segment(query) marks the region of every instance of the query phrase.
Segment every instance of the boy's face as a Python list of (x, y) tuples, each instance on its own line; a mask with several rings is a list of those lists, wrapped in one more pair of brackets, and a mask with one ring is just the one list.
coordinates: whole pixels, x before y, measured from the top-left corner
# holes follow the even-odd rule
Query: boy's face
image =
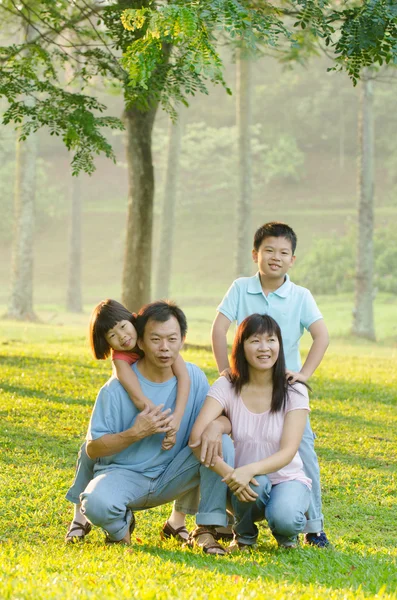
[(253, 249), (252, 254), (254, 262), (257, 263), (260, 274), (267, 278), (276, 279), (283, 279), (285, 275), (295, 262), (295, 257), (292, 253), (292, 248), (291, 243), (286, 237), (266, 237), (262, 242), (258, 250)]

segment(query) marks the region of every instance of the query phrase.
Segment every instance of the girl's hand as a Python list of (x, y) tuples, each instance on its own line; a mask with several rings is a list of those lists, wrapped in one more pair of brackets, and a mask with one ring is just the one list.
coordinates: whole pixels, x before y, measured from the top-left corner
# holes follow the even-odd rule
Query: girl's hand
[(161, 446), (162, 450), (169, 450), (175, 445), (176, 441), (176, 434), (171, 431), (166, 434), (164, 438)]
[(169, 450), (175, 445), (176, 441), (176, 435), (179, 430), (180, 426), (180, 419), (172, 415), (172, 419), (169, 425), (171, 428), (164, 438), (161, 448), (164, 450)]
[[(246, 488), (248, 488), (250, 483), (257, 486), (259, 485), (254, 477), (254, 473), (251, 465), (245, 465), (245, 466), (237, 468), (226, 476), (223, 480), (228, 486), (231, 491), (236, 495), (242, 492)], [(251, 490), (256, 497), (258, 495)]]

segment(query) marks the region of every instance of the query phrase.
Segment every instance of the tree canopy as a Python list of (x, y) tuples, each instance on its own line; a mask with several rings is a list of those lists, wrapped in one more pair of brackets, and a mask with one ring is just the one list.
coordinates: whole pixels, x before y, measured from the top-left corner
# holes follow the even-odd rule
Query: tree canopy
[[(6, 39), (0, 49), (0, 94), (8, 103), (2, 122), (21, 124), (21, 139), (45, 125), (53, 134), (61, 136), (67, 148), (73, 151), (73, 171), (93, 172), (95, 155), (101, 153), (114, 159), (113, 151), (103, 132), (103, 128), (122, 128), (120, 120), (103, 114), (106, 107), (84, 87), (99, 77), (123, 88), (126, 105), (135, 105), (143, 111), (158, 102), (173, 115), (178, 102), (187, 103), (190, 96), (198, 92), (207, 93), (208, 82), (222, 84), (229, 92), (224, 76), (218, 45), (232, 41), (254, 50), (266, 44), (275, 47), (282, 36), (296, 53), (309, 41), (322, 43), (335, 58), (334, 69), (346, 70), (355, 84), (363, 67), (397, 62), (397, 6), (393, 0), (367, 0), (363, 2), (331, 0), (292, 0), (275, 3), (270, 2), (234, 0), (76, 0), (72, 3), (67, 0), (4, 0), (0, 5), (4, 41), (11, 24), (20, 27), (29, 25), (35, 34), (28, 40)], [(83, 90), (66, 88), (64, 69), (66, 63), (72, 66), (74, 75), (82, 84)], [(35, 103), (26, 101), (33, 96)]]

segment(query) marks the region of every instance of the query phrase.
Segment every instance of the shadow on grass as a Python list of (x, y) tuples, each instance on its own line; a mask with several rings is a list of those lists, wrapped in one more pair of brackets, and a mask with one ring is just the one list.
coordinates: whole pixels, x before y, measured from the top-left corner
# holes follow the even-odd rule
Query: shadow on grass
[(85, 430), (81, 435), (77, 434), (71, 434), (67, 427), (60, 429), (60, 435), (52, 435), (38, 431), (34, 429), (27, 429), (25, 425), (13, 425), (7, 422), (6, 426), (0, 428), (0, 435), (1, 439), (0, 448), (4, 448), (0, 460), (0, 465), (12, 465), (15, 467), (26, 467), (31, 463), (33, 467), (37, 465), (37, 455), (40, 454), (40, 463), (43, 465), (50, 465), (54, 463), (54, 459), (65, 461), (65, 465), (61, 469), (67, 469), (74, 467), (77, 457), (77, 453), (84, 440)]
[(11, 384), (11, 385), (3, 382), (0, 387), (3, 392), (14, 394), (20, 397), (43, 400), (50, 402), (70, 405), (93, 406), (96, 393), (88, 400), (74, 398), (69, 395), (54, 394), (51, 392), (37, 390), (27, 386)]
[[(364, 430), (369, 431), (373, 433), (373, 439), (378, 439), (382, 441), (392, 441), (392, 430), (385, 430), (385, 420), (376, 420), (373, 415), (366, 418), (360, 415), (353, 415), (344, 413), (338, 413), (334, 411), (319, 409), (316, 408), (314, 412), (316, 417), (319, 421), (320, 427), (322, 422), (329, 424), (330, 423), (334, 423), (342, 432), (344, 429), (349, 430), (349, 436), (356, 430), (361, 435)], [(379, 432), (385, 433), (379, 436)]]
[(312, 385), (313, 389), (312, 397), (316, 400), (320, 401), (325, 400), (329, 401), (336, 400), (344, 401), (348, 402), (352, 399), (359, 399), (364, 402), (370, 402), (374, 404), (388, 404), (397, 405), (397, 386), (389, 384), (382, 385), (375, 383), (363, 381), (350, 381), (342, 379), (325, 379), (321, 378)]

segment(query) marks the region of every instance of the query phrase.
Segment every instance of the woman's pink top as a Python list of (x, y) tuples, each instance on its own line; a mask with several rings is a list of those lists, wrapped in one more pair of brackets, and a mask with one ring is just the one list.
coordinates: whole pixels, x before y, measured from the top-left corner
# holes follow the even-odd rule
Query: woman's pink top
[(141, 357), (136, 353), (132, 351), (128, 351), (124, 352), (120, 351), (115, 351), (112, 349), (111, 355), (111, 359), (113, 360), (117, 359), (119, 360), (123, 360), (127, 362), (131, 365), (138, 361)]
[[(220, 377), (210, 388), (208, 395), (219, 402), (232, 425), (232, 436), (235, 448), (235, 466), (238, 467), (262, 460), (274, 454), (280, 449), (280, 445), (286, 413), (299, 409), (310, 411), (307, 388), (301, 384), (296, 384), (290, 388), (285, 409), (276, 413), (272, 413), (268, 410), (259, 414), (251, 412), (245, 405), (241, 396), (236, 394), (230, 382), (224, 377)], [(306, 476), (303, 470), (303, 464), (298, 451), (290, 463), (278, 471), (267, 474), (273, 485), (284, 482), (294, 480), (299, 480), (311, 489), (311, 479)]]

